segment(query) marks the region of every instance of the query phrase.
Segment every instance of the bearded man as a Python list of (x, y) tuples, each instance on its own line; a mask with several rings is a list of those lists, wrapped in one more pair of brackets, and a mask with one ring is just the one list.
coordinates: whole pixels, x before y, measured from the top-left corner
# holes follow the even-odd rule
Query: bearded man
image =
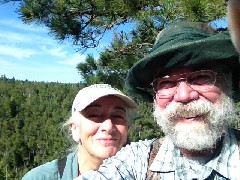
[(220, 32), (202, 23), (183, 23), (171, 24), (160, 32), (152, 49), (147, 55), (133, 66), (128, 73), (126, 85), (130, 93), (154, 103), (154, 116), (161, 129), (165, 134), (165, 137), (158, 140), (149, 140), (134, 142), (123, 148), (113, 157), (106, 160), (98, 171), (92, 171), (82, 175), (79, 179), (136, 179), (140, 180), (147, 179), (178, 180), (191, 180), (195, 179), (200, 180), (240, 180), (240, 134), (239, 130), (231, 128), (231, 123), (237, 120), (235, 102), (239, 88), (240, 69), (239, 56), (232, 43), (228, 32)]

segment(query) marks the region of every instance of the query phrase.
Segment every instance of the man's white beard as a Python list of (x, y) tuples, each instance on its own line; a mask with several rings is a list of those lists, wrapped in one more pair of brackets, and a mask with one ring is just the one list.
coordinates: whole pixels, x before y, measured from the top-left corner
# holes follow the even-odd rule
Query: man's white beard
[[(196, 151), (212, 148), (227, 130), (230, 123), (235, 119), (236, 115), (234, 106), (234, 102), (230, 98), (225, 95), (223, 95), (222, 99), (218, 106), (206, 100), (196, 100), (186, 104), (176, 102), (172, 102), (164, 109), (161, 108), (155, 103), (154, 113), (153, 114), (158, 124), (162, 129), (165, 134), (171, 139), (176, 146), (189, 150), (198, 150)], [(204, 119), (199, 121), (195, 121), (189, 124), (185, 123), (177, 123), (176, 118), (179, 117), (194, 117), (198, 115), (205, 115)]]

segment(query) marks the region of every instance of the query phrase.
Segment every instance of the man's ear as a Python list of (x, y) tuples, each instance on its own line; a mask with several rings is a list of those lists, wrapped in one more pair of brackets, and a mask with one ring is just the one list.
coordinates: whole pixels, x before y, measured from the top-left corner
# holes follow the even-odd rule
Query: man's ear
[(228, 28), (229, 28), (232, 41), (237, 51), (240, 53), (240, 0), (228, 0), (227, 5), (227, 14)]
[(74, 123), (70, 123), (70, 128), (72, 133), (72, 137), (75, 142), (79, 143), (80, 141), (80, 133), (78, 125), (77, 125)]

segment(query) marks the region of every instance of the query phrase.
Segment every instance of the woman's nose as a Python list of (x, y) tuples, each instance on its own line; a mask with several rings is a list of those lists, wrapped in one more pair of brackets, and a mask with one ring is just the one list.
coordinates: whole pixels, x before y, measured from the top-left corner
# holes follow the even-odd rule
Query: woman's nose
[(115, 131), (115, 127), (111, 119), (109, 118), (105, 120), (104, 120), (101, 125), (101, 130), (104, 131), (105, 131), (109, 133), (113, 133), (111, 132)]

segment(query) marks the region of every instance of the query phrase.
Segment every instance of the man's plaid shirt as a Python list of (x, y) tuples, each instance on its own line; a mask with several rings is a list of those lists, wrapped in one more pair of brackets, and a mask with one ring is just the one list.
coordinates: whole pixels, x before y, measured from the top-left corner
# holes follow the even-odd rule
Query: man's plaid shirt
[[(156, 176), (154, 179), (169, 180), (216, 180), (240, 180), (240, 160), (238, 143), (232, 130), (230, 128), (229, 131), (225, 134), (222, 147), (218, 155), (214, 156), (204, 165), (196, 165), (196, 167), (190, 163), (182, 156), (180, 152), (170, 140), (166, 137), (160, 148), (153, 162), (150, 166), (150, 170), (155, 172), (160, 176)], [(151, 145), (154, 140), (146, 140), (132, 143), (121, 149), (117, 154), (117, 155), (104, 161), (103, 165), (99, 169), (98, 171), (91, 171), (86, 173), (82, 175), (79, 179), (95, 179), (93, 180), (102, 179), (108, 179), (116, 180), (121, 179), (130, 180), (128, 179), (144, 180), (146, 179), (147, 169), (149, 168), (148, 161), (149, 154)]]

